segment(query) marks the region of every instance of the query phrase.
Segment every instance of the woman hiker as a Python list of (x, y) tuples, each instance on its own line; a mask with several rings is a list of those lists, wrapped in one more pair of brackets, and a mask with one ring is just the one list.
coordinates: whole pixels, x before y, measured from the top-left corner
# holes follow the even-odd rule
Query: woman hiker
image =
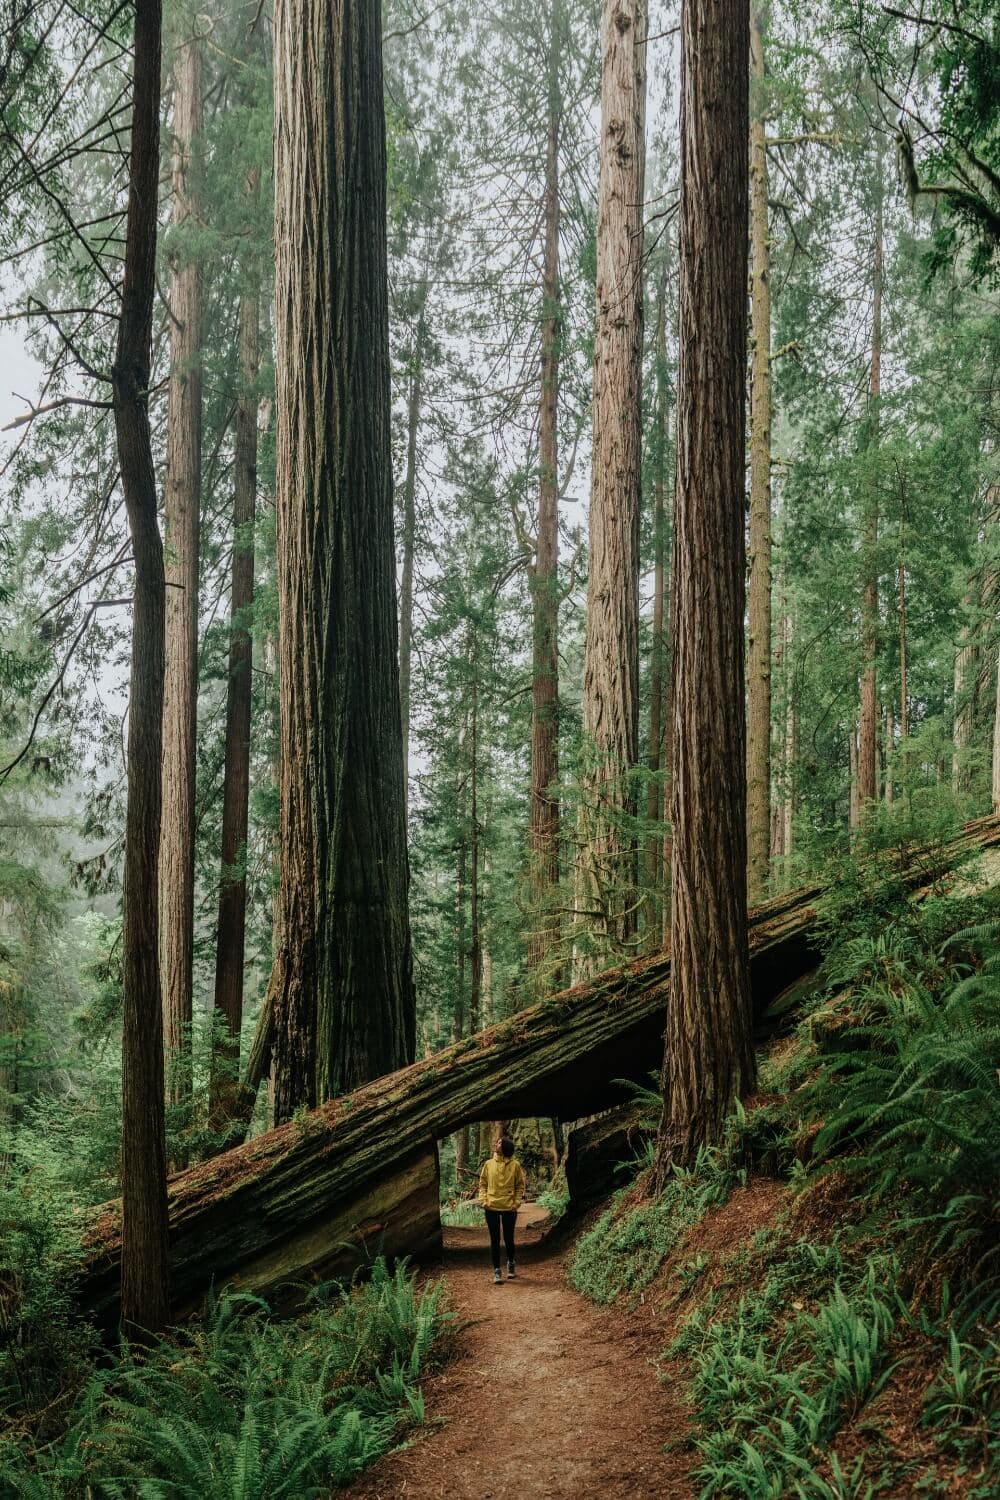
[(515, 1279), (515, 1229), (517, 1214), (524, 1194), (525, 1182), (524, 1171), (514, 1155), (514, 1142), (505, 1134), (495, 1141), (494, 1156), (485, 1162), (480, 1175), (479, 1200), (484, 1208), (490, 1239), (494, 1283), (501, 1284), (500, 1253), (501, 1226), (507, 1254), (507, 1267), (508, 1279)]

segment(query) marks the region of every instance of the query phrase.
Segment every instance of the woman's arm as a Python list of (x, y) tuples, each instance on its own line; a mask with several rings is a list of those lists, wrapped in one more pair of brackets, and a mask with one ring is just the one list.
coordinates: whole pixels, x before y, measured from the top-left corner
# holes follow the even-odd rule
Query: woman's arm
[(526, 1184), (525, 1175), (519, 1163), (516, 1163), (514, 1185), (514, 1205), (515, 1209), (520, 1207), (524, 1195)]
[(485, 1207), (488, 1206), (488, 1172), (489, 1162), (487, 1161), (483, 1166), (481, 1170), (479, 1182), (479, 1191), (478, 1195), (480, 1204)]

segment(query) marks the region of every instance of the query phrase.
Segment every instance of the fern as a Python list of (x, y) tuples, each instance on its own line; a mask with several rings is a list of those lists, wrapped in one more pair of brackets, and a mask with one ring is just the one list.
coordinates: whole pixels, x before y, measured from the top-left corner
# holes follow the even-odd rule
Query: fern
[(368, 1283), (352, 1288), (333, 1284), (317, 1289), (307, 1313), (294, 1323), (273, 1320), (265, 1303), (248, 1294), (229, 1292), (210, 1299), (203, 1322), (175, 1341), (164, 1341), (140, 1359), (125, 1358), (116, 1368), (95, 1373), (83, 1391), (70, 1432), (60, 1447), (29, 1457), (12, 1450), (0, 1494), (18, 1497), (92, 1495), (147, 1500), (295, 1500), (347, 1484), (405, 1429), (426, 1420), (418, 1381), (434, 1345), (451, 1323), (440, 1282), (418, 1289), (403, 1264), (390, 1271), (379, 1259)]

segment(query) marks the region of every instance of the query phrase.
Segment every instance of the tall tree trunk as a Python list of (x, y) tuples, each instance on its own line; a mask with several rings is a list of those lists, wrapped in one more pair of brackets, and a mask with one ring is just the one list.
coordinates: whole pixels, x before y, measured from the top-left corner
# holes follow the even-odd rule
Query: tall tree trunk
[(551, 6), (548, 66), (546, 157), (543, 209), (543, 238), (541, 372), (539, 395), (539, 491), (535, 554), (529, 577), (533, 628), (531, 782), (531, 835), (534, 912), (528, 950), (529, 966), (540, 971), (558, 943), (561, 919), (553, 910), (553, 894), (559, 883), (559, 800), (558, 523), (558, 413), (561, 318), (559, 271), (560, 199), (559, 158), (561, 105), (559, 80), (562, 9), (558, 0)]
[[(228, 1118), (235, 1098), (243, 1008), (246, 907), (246, 867), (250, 773), (250, 742), (252, 679), (252, 647), (251, 616), (254, 594), (254, 529), (257, 477), (257, 377), (259, 361), (259, 293), (255, 276), (241, 299), (239, 315), (239, 393), (237, 401), (234, 464), (233, 552), (219, 900), (214, 1005), (225, 1026), (226, 1039), (217, 1039), (219, 1057), (212, 1056), (211, 1107), (216, 1129)], [(256, 171), (249, 190), (256, 192), (260, 174)]]
[(470, 817), (469, 830), (470, 897), (470, 1026), (474, 1034), (482, 1025), (483, 950), (480, 917), (480, 859), (478, 791), (478, 654), (474, 645), (470, 655), (472, 672), (469, 746)]
[(872, 471), (868, 479), (862, 541), (862, 566), (863, 570), (861, 624), (862, 669), (861, 676), (857, 776), (858, 817), (862, 818), (867, 807), (877, 796), (877, 730), (878, 714), (876, 665), (878, 626), (878, 573), (879, 487), (877, 464), (880, 436), (883, 270), (883, 193), (881, 152), (877, 164), (875, 233), (873, 252), (873, 316), (867, 435)]
[[(173, 261), (170, 282), (170, 364), (165, 485), (166, 645), (163, 717), (163, 801), (160, 852), (160, 963), (162, 980), (168, 1093), (174, 1103), (191, 1096), (190, 1031), (192, 1016), (194, 930), (194, 865), (200, 508), (202, 444), (202, 274), (198, 259), (184, 243)], [(173, 225), (190, 233), (199, 220), (192, 180), (192, 154), (202, 127), (201, 41), (189, 37), (179, 47), (174, 72), (172, 179)]]
[(901, 740), (905, 741), (909, 734), (908, 677), (907, 648), (906, 585), (905, 565), (901, 560), (898, 572), (898, 619), (899, 641), (900, 691), (900, 732)]
[[(453, 1034), (454, 1042), (461, 1041), (465, 1034), (466, 1009), (465, 976), (466, 948), (464, 934), (464, 908), (466, 879), (467, 845), (463, 834), (458, 841), (456, 867), (455, 927), (454, 954), (455, 958), (456, 988)], [(468, 1127), (463, 1125), (455, 1136), (456, 1184), (460, 1190), (464, 1176), (468, 1169), (469, 1139)], [(460, 777), (458, 796), (460, 803), (463, 796)]]
[(993, 739), (991, 773), (991, 803), (994, 813), (1000, 815), (1000, 653), (998, 653), (998, 660), (994, 714)]
[(885, 717), (885, 772), (883, 796), (886, 805), (892, 805), (894, 800), (893, 767), (892, 760), (895, 743), (895, 718), (893, 704), (886, 704)]
[(701, 1144), (717, 1142), (734, 1101), (754, 1085), (746, 889), (746, 742), (744, 712), (744, 640), (745, 570), (744, 503), (748, 169), (747, 143), (749, 14), (747, 0), (685, 0), (682, 6), (680, 272), (677, 452), (671, 615), (673, 662), (673, 758), (672, 981), (663, 1060), (664, 1109), (657, 1149), (657, 1178), (662, 1185), (672, 1161), (689, 1161)]
[(792, 620), (788, 608), (787, 600), (783, 599), (781, 628), (786, 700), (783, 745), (784, 790), (779, 812), (781, 853), (786, 862), (783, 884), (787, 889), (789, 879), (787, 864), (794, 850), (795, 774), (796, 740), (796, 715), (794, 685), (794, 665), (792, 647)]
[[(952, 758), (952, 785), (956, 796), (966, 790), (969, 782), (967, 755), (972, 739), (974, 716), (974, 690), (977, 672), (979, 652), (974, 625), (968, 622), (962, 626), (954, 663), (953, 706), (953, 734), (954, 754)], [(963, 602), (967, 613), (973, 610), (977, 602), (975, 585), (970, 585)]]
[(646, 907), (645, 918), (646, 946), (651, 950), (659, 946), (662, 934), (662, 897), (664, 884), (663, 835), (659, 828), (665, 801), (665, 784), (660, 773), (663, 759), (665, 666), (667, 653), (664, 629), (664, 612), (666, 588), (665, 546), (666, 542), (666, 488), (668, 400), (667, 391), (666, 310), (667, 264), (664, 260), (657, 291), (657, 323), (655, 341), (656, 379), (656, 404), (653, 467), (654, 508), (653, 513), (654, 568), (649, 714), (647, 756), (649, 775), (646, 800), (646, 822), (651, 827), (646, 837), (645, 862)]
[(575, 964), (577, 978), (596, 969), (614, 952), (631, 947), (636, 927), (636, 853), (634, 839), (624, 824), (636, 812), (628, 778), (638, 759), (638, 608), (643, 300), (642, 275), (647, 15), (645, 0), (603, 0), (601, 20), (602, 73), (594, 375), (592, 484), (589, 525), (589, 571), (583, 695), (584, 733), (594, 763), (586, 777), (577, 906), (589, 940), (582, 941)]
[(162, 1008), (158, 954), (158, 859), (161, 815), (161, 758), (164, 667), (164, 557), (157, 516), (157, 499), (148, 410), (152, 318), (156, 261), (161, 43), (160, 0), (135, 0), (133, 102), (126, 237), (120, 317), (112, 381), (115, 426), (123, 493), (131, 532), (135, 570), (127, 759), (128, 794), (125, 832), (122, 955), (122, 1226), (121, 1319), (126, 1336), (140, 1338), (165, 1324), (169, 1307)]
[(24, 991), (19, 975), (4, 964), (0, 971), (0, 1182), (9, 1169), (12, 1158), (6, 1144), (15, 1142), (19, 1116), (20, 1066), (23, 1055), (28, 1018), (26, 1014)]
[(848, 747), (850, 790), (849, 795), (849, 829), (853, 831), (858, 828), (860, 819), (860, 805), (858, 793), (858, 736), (856, 723), (852, 720), (848, 727)]
[(337, 1095), (413, 1059), (415, 1018), (410, 941), (392, 505), (385, 195), (386, 167), (379, 0), (332, 7), (319, 0), (278, 0), (275, 11), (275, 155), (277, 358), (277, 535), (281, 689), (280, 946), (273, 976), (275, 1116), (284, 1120), (299, 1106)]
[(772, 606), (771, 549), (771, 323), (769, 265), (768, 182), (764, 94), (765, 72), (763, 31), (765, 6), (755, 3), (750, 30), (751, 89), (750, 152), (751, 297), (751, 351), (749, 573), (749, 629), (747, 655), (747, 808), (748, 892), (750, 901), (763, 900), (769, 880), (771, 773), (771, 623)]
[(403, 487), (403, 543), (400, 594), (399, 678), (402, 733), (404, 816), (409, 811), (409, 748), (411, 717), (411, 697), (416, 493), (417, 457), (417, 438), (422, 409), (427, 282), (425, 277), (420, 292), (409, 382), (406, 464)]

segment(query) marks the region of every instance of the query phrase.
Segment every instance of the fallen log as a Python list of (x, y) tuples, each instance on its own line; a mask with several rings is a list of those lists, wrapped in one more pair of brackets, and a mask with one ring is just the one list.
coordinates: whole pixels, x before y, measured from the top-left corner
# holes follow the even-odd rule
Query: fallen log
[[(660, 1067), (670, 965), (669, 952), (636, 961), (537, 1004), (496, 1025), (168, 1180), (173, 1308), (178, 1315), (192, 1307), (212, 1283), (232, 1282), (270, 1294), (284, 1284), (339, 1272), (377, 1250), (380, 1236), (390, 1253), (416, 1253), (437, 1242), (436, 1141), (472, 1121), (542, 1115), (578, 1119), (620, 1105), (627, 1094), (620, 1080), (643, 1082)], [(762, 1021), (771, 1001), (816, 965), (812, 942), (819, 885), (772, 899), (751, 912), (751, 977), (756, 1017)], [(100, 1209), (87, 1234), (79, 1297), (84, 1310), (104, 1325), (117, 1320), (121, 1245), (120, 1204)], [(1000, 821), (985, 818), (928, 858), (914, 858), (905, 877), (917, 887), (966, 852), (1000, 846)]]

